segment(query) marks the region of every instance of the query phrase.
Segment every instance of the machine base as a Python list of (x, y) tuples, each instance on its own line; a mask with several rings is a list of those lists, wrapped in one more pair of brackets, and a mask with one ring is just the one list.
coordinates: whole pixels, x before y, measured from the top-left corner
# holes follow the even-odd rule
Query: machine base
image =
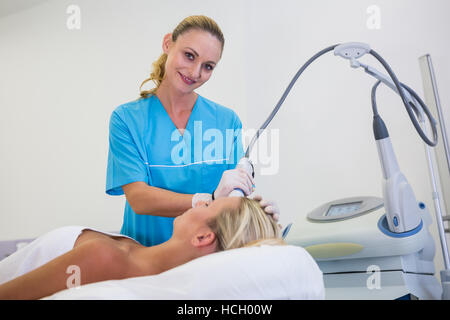
[(392, 300), (401, 298), (407, 295), (411, 295), (416, 297), (421, 300), (441, 300), (442, 289), (438, 280), (432, 275), (406, 273), (402, 271), (380, 271), (372, 273), (365, 273), (361, 272), (351, 273), (324, 274), (325, 296), (326, 300)]

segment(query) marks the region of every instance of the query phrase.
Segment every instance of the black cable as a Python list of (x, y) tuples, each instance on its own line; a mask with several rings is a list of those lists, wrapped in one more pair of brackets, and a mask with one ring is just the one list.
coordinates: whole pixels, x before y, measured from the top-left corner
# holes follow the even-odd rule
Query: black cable
[[(431, 113), (421, 98), (417, 94), (415, 91), (405, 84), (400, 82), (401, 87), (408, 91), (411, 96), (419, 103), (426, 114), (431, 124), (433, 131), (433, 137), (434, 141), (429, 144), (430, 140), (426, 137), (422, 129), (418, 130), (420, 136), (428, 145), (433, 146), (437, 145), (438, 138), (436, 126), (436, 122)], [(381, 81), (379, 80), (373, 85), (371, 92), (371, 98), (372, 108), (374, 116), (379, 116), (376, 101), (376, 92), (377, 88)], [(407, 109), (415, 112), (416, 116), (419, 116), (419, 109), (411, 102), (409, 102)], [(416, 117), (413, 116), (412, 121), (418, 125)]]
[(372, 88), (371, 93), (371, 98), (373, 114), (375, 116), (379, 116), (377, 108), (376, 99), (376, 92), (377, 88), (381, 82), (379, 79), (374, 85)]
[[(430, 146), (436, 146), (438, 138), (437, 133), (436, 122), (426, 106), (420, 98), (412, 89), (407, 86), (400, 83), (392, 70), (385, 60), (377, 53), (372, 49), (368, 52), (377, 59), (384, 67), (390, 76), (395, 85), (400, 96), (404, 104), (410, 118), (416, 130), (425, 143), (426, 143)], [(425, 135), (416, 118), (413, 112), (413, 108), (417, 110), (416, 106), (409, 104), (406, 98), (402, 89), (402, 85), (421, 105), (427, 116), (430, 122), (433, 131), (433, 135), (434, 141), (429, 140), (429, 138)]]
[(331, 46), (326, 48), (317, 53), (306, 62), (298, 71), (293, 78), (284, 92), (282, 96), (273, 110), (269, 116), (260, 128), (252, 139), (246, 151), (245, 156), (247, 158), (249, 158), (249, 155), (254, 144), (261, 134), (271, 121), (278, 111), (298, 78), (309, 65), (315, 60), (324, 54), (328, 52), (333, 50), (338, 44)]
[[(438, 137), (437, 133), (436, 122), (429, 110), (417, 94), (409, 87), (399, 82), (395, 74), (387, 63), (378, 53), (372, 49), (368, 52), (377, 59), (384, 67), (392, 79), (403, 102), (410, 118), (416, 130), (425, 143), (431, 146), (436, 146)], [(252, 139), (245, 153), (245, 157), (248, 158), (254, 144), (261, 134), (271, 121), (278, 111), (295, 83), (299, 77), (303, 72), (311, 63), (324, 54), (335, 49), (339, 44), (336, 44), (321, 50), (312, 57), (298, 70), (281, 97), (276, 106)], [(432, 128), (434, 141), (429, 140), (423, 131), (413, 113), (419, 114), (417, 107), (413, 104), (409, 104), (401, 88), (404, 87), (416, 100), (421, 105), (429, 120)], [(379, 117), (376, 102), (376, 90), (381, 81), (379, 81), (373, 86), (371, 95), (372, 101), (372, 107), (374, 114)]]

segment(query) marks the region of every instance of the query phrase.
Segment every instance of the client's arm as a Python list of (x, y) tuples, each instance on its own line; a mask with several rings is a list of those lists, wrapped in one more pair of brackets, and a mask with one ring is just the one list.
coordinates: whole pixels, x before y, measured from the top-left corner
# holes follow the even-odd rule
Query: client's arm
[(80, 268), (81, 284), (85, 284), (89, 283), (115, 279), (122, 279), (127, 277), (130, 263), (126, 252), (119, 247), (101, 239), (97, 239), (87, 241), (68, 252), (54, 259), (40, 267), (30, 272), (10, 281), (0, 285), (0, 299), (37, 299), (48, 296), (62, 290), (67, 289), (67, 281), (71, 274), (67, 272), (69, 266), (74, 265)]

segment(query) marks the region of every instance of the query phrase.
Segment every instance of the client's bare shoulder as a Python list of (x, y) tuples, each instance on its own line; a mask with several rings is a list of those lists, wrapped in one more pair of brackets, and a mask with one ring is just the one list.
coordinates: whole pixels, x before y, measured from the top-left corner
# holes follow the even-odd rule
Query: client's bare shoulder
[(80, 236), (77, 239), (74, 245), (74, 249), (77, 248), (88, 247), (97, 267), (105, 268), (105, 272), (111, 273), (114, 279), (121, 279), (143, 275), (142, 261), (138, 258), (141, 256), (135, 254), (145, 247), (130, 238), (118, 236), (113, 236), (92, 230), (84, 230)]
[(111, 245), (116, 246), (124, 251), (128, 251), (134, 248), (139, 247), (144, 247), (137, 242), (127, 237), (121, 236), (113, 236), (100, 232), (88, 229), (84, 229), (78, 237), (74, 245), (74, 248), (83, 244), (88, 241), (99, 240), (103, 240), (109, 242)]

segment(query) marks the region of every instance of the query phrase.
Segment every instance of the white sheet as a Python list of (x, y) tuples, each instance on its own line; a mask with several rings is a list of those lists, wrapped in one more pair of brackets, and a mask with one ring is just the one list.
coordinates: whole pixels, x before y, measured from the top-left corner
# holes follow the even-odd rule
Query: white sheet
[(72, 249), (77, 238), (83, 229), (83, 227), (77, 226), (69, 226), (56, 229), (49, 232), (44, 235), (39, 237), (33, 241), (7, 257), (0, 261), (0, 284), (20, 276), (30, 271), (35, 269), (53, 259), (63, 254)]
[(83, 230), (94, 230), (108, 235), (126, 237), (126, 236), (118, 234), (100, 231), (94, 229), (81, 226), (65, 226), (51, 231), (39, 237), (9, 256), (0, 261), (0, 284), (4, 283), (22, 275), (37, 268), (55, 258), (73, 249), (76, 240)]
[(48, 297), (46, 299), (150, 299), (193, 300), (198, 299), (207, 300), (246, 300), (250, 299), (261, 300), (284, 299), (324, 299), (325, 294), (322, 273), (313, 259), (303, 248), (289, 245), (283, 246), (265, 246), (235, 249), (217, 253), (202, 257), (158, 275), (100, 282), (65, 290)]
[[(278, 299), (324, 299), (324, 287), (322, 273), (313, 259), (303, 248), (289, 245), (283, 246), (274, 246), (265, 245), (258, 247), (241, 248), (212, 254), (192, 261), (158, 275), (100, 282), (62, 291), (45, 299), (171, 299), (236, 300), (253, 299), (257, 300)], [(80, 226), (69, 226), (54, 230), (38, 238), (12, 255), (0, 261), (0, 284), (30, 271), (72, 249), (76, 240), (84, 229), (93, 229)], [(120, 235), (104, 232), (110, 235), (120, 236)]]

